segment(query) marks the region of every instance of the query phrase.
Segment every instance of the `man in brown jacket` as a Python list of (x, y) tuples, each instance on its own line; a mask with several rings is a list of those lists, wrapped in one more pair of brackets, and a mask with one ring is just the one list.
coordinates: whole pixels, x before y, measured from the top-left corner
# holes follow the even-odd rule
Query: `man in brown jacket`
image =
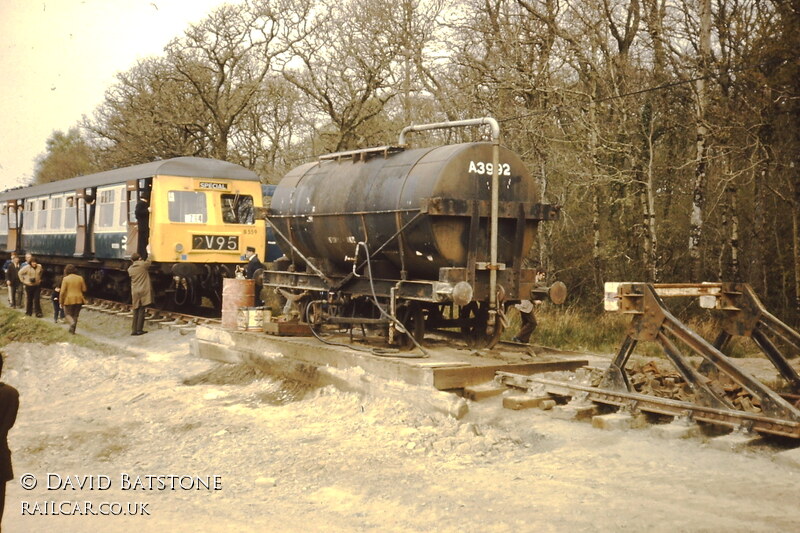
[(65, 266), (64, 275), (60, 288), (60, 294), (61, 304), (65, 311), (67, 320), (70, 324), (69, 332), (73, 334), (75, 333), (79, 315), (82, 305), (86, 303), (84, 295), (87, 289), (84, 279), (78, 274), (75, 265), (69, 264)]
[(40, 318), (43, 316), (40, 302), (40, 292), (42, 279), (43, 269), (36, 259), (33, 255), (28, 254), (28, 263), (19, 270), (19, 279), (24, 285), (26, 296), (26, 315), (31, 316), (33, 312)]
[[(9, 431), (14, 425), (17, 415), (19, 404), (19, 393), (14, 387), (0, 382), (0, 519), (1, 521), (4, 508), (6, 485), (14, 476), (13, 473), (10, 450), (8, 446), (7, 437)], [(0, 352), (0, 373), (2, 372), (3, 360), (4, 355)]]
[(143, 330), (146, 307), (152, 303), (152, 287), (148, 270), (151, 264), (150, 260), (142, 260), (139, 252), (135, 252), (130, 256), (133, 263), (127, 270), (131, 279), (131, 291), (133, 311), (132, 335), (136, 336), (148, 333)]

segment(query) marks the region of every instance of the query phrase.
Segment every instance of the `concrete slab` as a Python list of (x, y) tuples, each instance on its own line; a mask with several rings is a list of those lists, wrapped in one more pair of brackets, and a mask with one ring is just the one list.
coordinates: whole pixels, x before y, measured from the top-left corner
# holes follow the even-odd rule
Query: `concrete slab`
[[(569, 370), (582, 366), (587, 361), (574, 356), (559, 356), (552, 359), (526, 363), (520, 362), (523, 354), (513, 356), (506, 354), (506, 359), (475, 355), (474, 351), (454, 348), (443, 342), (428, 349), (429, 357), (419, 357), (418, 352), (389, 352), (361, 345), (357, 347), (325, 344), (312, 337), (278, 337), (261, 333), (227, 330), (215, 325), (197, 325), (195, 333), (195, 340), (192, 344), (193, 355), (201, 357), (229, 362), (246, 361), (261, 367), (268, 372), (276, 372), (274, 355), (281, 355), (285, 360), (280, 365), (285, 368), (290, 360), (295, 367), (306, 365), (341, 369), (361, 368), (367, 373), (384, 379), (395, 380), (414, 385), (422, 385), (441, 390), (461, 389), (492, 381), (498, 370), (527, 374), (557, 370)], [(226, 349), (232, 352), (228, 357), (222, 354)], [(265, 359), (261, 354), (273, 354)]]
[(552, 416), (559, 419), (570, 420), (588, 420), (597, 415), (598, 411), (598, 407), (590, 403), (575, 402), (571, 402), (565, 405), (556, 405), (552, 410)]
[(651, 430), (654, 435), (662, 439), (671, 440), (697, 438), (701, 435), (701, 428), (696, 424), (683, 421), (674, 421), (673, 423), (657, 425), (652, 426)]
[(520, 410), (540, 407), (541, 404), (546, 401), (552, 401), (549, 396), (537, 396), (516, 394), (514, 395), (510, 395), (503, 398), (503, 407), (512, 410)]
[(712, 448), (725, 451), (739, 452), (743, 451), (753, 444), (762, 439), (758, 434), (752, 434), (744, 432), (735, 431), (729, 434), (709, 440), (708, 445)]
[(599, 429), (610, 430), (624, 430), (631, 429), (633, 426), (634, 417), (629, 414), (615, 413), (592, 416), (592, 426)]

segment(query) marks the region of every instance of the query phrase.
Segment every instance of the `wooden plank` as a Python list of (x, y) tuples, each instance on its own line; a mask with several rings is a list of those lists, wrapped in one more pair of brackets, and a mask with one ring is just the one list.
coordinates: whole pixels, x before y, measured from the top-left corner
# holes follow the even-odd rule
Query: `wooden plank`
[(263, 325), (264, 332), (271, 335), (286, 336), (312, 336), (310, 328), (307, 324), (284, 322), (268, 322)]
[(588, 360), (571, 360), (565, 361), (540, 362), (462, 367), (456, 368), (432, 368), (434, 375), (434, 386), (440, 390), (460, 389), (488, 382), (494, 379), (496, 372), (503, 371), (526, 375), (556, 371), (573, 371), (588, 364)]
[(484, 384), (479, 386), (471, 387), (464, 387), (464, 397), (469, 400), (474, 401), (479, 401), (488, 398), (500, 395), (508, 389), (504, 386), (500, 385), (488, 386)]

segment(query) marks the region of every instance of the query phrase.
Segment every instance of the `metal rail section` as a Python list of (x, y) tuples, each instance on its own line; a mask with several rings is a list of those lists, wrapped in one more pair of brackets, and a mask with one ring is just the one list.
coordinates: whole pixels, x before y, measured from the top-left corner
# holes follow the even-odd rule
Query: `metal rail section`
[[(800, 376), (768, 335), (781, 339), (788, 346), (800, 351), (800, 334), (769, 313), (748, 284), (721, 282), (693, 284), (608, 283), (605, 288), (605, 310), (631, 316), (631, 322), (619, 350), (604, 374), (598, 387), (531, 378), (531, 382), (587, 393), (592, 401), (639, 410), (677, 416), (687, 416), (696, 420), (796, 438), (800, 438), (800, 410), (775, 391), (738, 366), (724, 351), (731, 338), (736, 335), (751, 337), (784, 379), (795, 398), (800, 389)], [(629, 381), (625, 368), (638, 342), (657, 342), (683, 379), (696, 400), (692, 403), (637, 393)], [(720, 332), (713, 343), (707, 341), (679, 320), (666, 308), (663, 298), (688, 297), (699, 298), (701, 306), (723, 312)], [(716, 381), (723, 376), (751, 395), (760, 407), (760, 412), (737, 409)], [(674, 341), (678, 341), (703, 361), (698, 365), (693, 364)]]
[(800, 439), (800, 422), (729, 409), (722, 409), (702, 406), (697, 404), (631, 392), (617, 391), (549, 379), (526, 376), (505, 372), (497, 372), (497, 379), (507, 386), (518, 387), (522, 385), (521, 378), (529, 384), (544, 385), (551, 393), (568, 395), (572, 392), (585, 393), (589, 401), (626, 408), (632, 412), (648, 412), (686, 418), (691, 420), (783, 436)]

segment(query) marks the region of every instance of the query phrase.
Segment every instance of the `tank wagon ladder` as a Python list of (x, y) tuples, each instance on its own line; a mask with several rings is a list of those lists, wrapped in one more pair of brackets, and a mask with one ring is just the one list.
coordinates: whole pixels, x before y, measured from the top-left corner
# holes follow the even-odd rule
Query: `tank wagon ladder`
[[(645, 412), (682, 417), (704, 422), (800, 439), (800, 409), (790, 401), (799, 399), (800, 381), (797, 372), (766, 334), (771, 334), (796, 350), (800, 350), (800, 334), (769, 313), (748, 284), (723, 282), (692, 284), (606, 283), (605, 309), (631, 316), (631, 322), (619, 350), (597, 386), (530, 377), (526, 379), (529, 386), (543, 386), (553, 394), (580, 394), (592, 402), (620, 407), (635, 412)], [(657, 342), (682, 378), (694, 401), (687, 401), (637, 392), (626, 372), (626, 366), (638, 342)], [(792, 393), (780, 393), (764, 384), (742, 368), (723, 352), (732, 336), (750, 336), (778, 371)], [(722, 312), (721, 331), (713, 344), (707, 341), (679, 320), (667, 309), (663, 299), (673, 297), (698, 297), (702, 307), (716, 309)], [(733, 383), (733, 390), (741, 389), (737, 406), (720, 383), (720, 377)], [(703, 361), (697, 366), (677, 348), (673, 338), (686, 346)], [(501, 382), (519, 387), (520, 376), (498, 375)], [(744, 399), (749, 394), (753, 401)]]

